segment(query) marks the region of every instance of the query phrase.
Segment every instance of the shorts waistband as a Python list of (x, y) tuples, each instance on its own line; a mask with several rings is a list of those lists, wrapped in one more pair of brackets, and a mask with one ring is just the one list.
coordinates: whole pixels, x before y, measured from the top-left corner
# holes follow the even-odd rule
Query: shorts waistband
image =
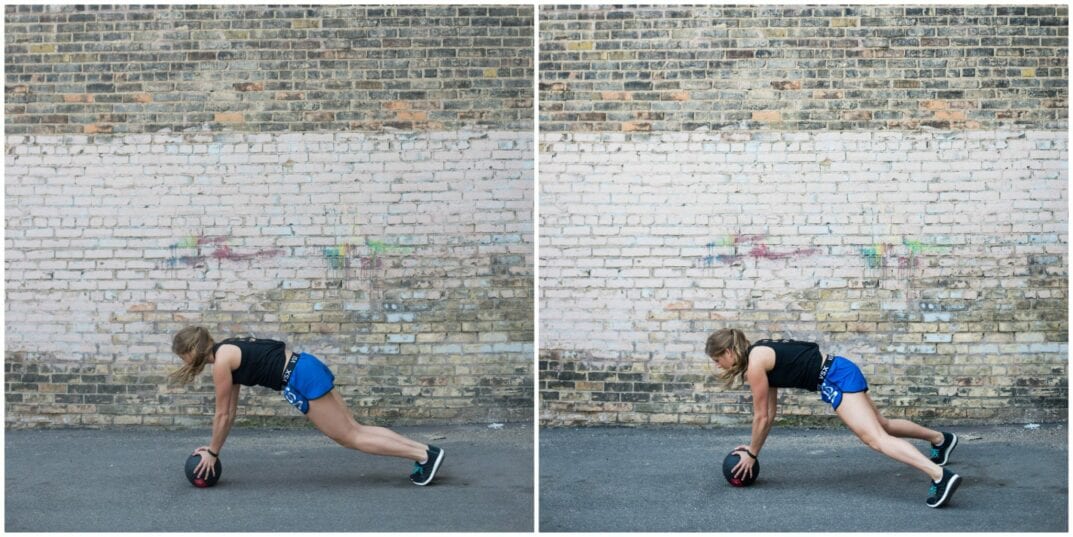
[(834, 356), (828, 354), (825, 359), (821, 367), (818, 378), (818, 386), (822, 385), (828, 373), (833, 361)]
[(292, 352), (291, 356), (286, 365), (283, 372), (282, 376), (283, 384), (287, 385), (290, 377), (297, 362), (300, 356), (299, 354)]

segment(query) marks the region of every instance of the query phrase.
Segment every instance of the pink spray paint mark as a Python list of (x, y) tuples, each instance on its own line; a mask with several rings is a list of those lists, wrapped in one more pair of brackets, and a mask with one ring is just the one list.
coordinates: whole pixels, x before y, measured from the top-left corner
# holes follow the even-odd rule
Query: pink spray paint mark
[[(192, 267), (202, 265), (209, 259), (216, 259), (222, 261), (237, 261), (282, 255), (286, 252), (281, 249), (262, 249), (247, 253), (241, 253), (234, 251), (228, 243), (231, 238), (224, 236), (192, 236), (170, 246), (173, 255), (166, 261), (167, 266), (174, 267), (180, 264)], [(196, 255), (178, 256), (177, 252), (180, 248), (198, 250)], [(215, 249), (208, 255), (202, 254), (202, 245), (214, 245)]]
[[(746, 258), (774, 260), (780, 260), (813, 255), (821, 251), (816, 248), (801, 248), (783, 252), (773, 251), (764, 241), (766, 235), (736, 235), (718, 242), (710, 242), (706, 245), (708, 249), (708, 255), (704, 257), (704, 266), (711, 266), (714, 260), (724, 264), (733, 264), (741, 261)], [(729, 254), (713, 255), (714, 247), (719, 246), (733, 246), (735, 253)], [(738, 245), (753, 245), (746, 254), (738, 253)]]

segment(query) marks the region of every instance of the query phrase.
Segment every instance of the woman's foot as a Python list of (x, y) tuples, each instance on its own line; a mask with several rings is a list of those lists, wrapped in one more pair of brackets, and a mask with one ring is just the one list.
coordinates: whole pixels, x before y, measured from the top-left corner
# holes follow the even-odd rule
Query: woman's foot
[(415, 462), (413, 471), (410, 475), (410, 480), (415, 484), (421, 486), (429, 484), (434, 477), (444, 457), (444, 451), (436, 446), (429, 445), (426, 454), (426, 461), (423, 463)]
[(948, 502), (960, 484), (961, 480), (959, 475), (944, 468), (942, 478), (937, 482), (933, 481), (929, 491), (929, 496), (926, 501), (927, 505), (934, 508), (942, 507)]
[(943, 442), (939, 445), (932, 444), (930, 460), (939, 466), (943, 466), (947, 464), (950, 454), (956, 446), (958, 442), (958, 438), (956, 434), (947, 432), (943, 432)]

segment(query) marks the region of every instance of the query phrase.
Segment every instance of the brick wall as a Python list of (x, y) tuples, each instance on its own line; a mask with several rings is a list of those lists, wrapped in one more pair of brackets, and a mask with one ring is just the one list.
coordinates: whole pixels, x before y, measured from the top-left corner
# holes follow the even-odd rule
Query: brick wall
[(811, 130), (832, 129), (994, 128), (1005, 124), (1065, 129), (1068, 105), (1068, 9), (1053, 6), (871, 6), (837, 7), (795, 6), (604, 7), (596, 6), (548, 6), (541, 8), (540, 119), (541, 131), (677, 131), (769, 128)]
[[(878, 405), (886, 414), (943, 423), (1061, 421), (1068, 417), (1068, 178), (1066, 9), (1050, 7), (915, 8), (874, 6), (831, 9), (708, 6), (697, 8), (542, 7), (541, 45), (540, 234), (540, 409), (544, 425), (745, 423), (752, 417), (748, 389), (725, 390), (703, 352), (706, 336), (719, 327), (740, 327), (754, 340), (766, 336), (810, 339), (861, 364)], [(827, 423), (835, 418), (814, 393), (781, 390), (779, 419), (791, 423)]]
[[(528, 421), (533, 417), (533, 164), (532, 111), (513, 84), (531, 74), (531, 13), (524, 7), (303, 8), (299, 9), (234, 8), (33, 6), (7, 8), (7, 60), (5, 377), (7, 426), (207, 426), (214, 408), (209, 374), (190, 387), (170, 386), (165, 376), (180, 363), (170, 352), (171, 335), (183, 325), (204, 324), (218, 338), (249, 334), (280, 339), (326, 360), (359, 421), (392, 424)], [(243, 391), (239, 423), (302, 424), (306, 421), (275, 392), (249, 387)], [(276, 97), (292, 91), (304, 95), (295, 101)]]
[(5, 6), (6, 43), (5, 122), (7, 133), (130, 133), (193, 130), (267, 132), (322, 130), (449, 129), (476, 125), (524, 130), (532, 128), (533, 14), (531, 6), (322, 6), (318, 7), (212, 6), (22, 6)]

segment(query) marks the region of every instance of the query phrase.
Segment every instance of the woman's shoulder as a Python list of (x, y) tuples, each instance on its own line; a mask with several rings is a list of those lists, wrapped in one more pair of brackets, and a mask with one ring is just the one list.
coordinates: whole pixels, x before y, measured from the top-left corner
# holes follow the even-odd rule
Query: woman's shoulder
[(217, 343), (213, 347), (213, 353), (218, 359), (223, 355), (236, 355), (241, 356), (242, 352), (242, 348), (238, 345), (239, 341), (233, 338), (229, 338)]
[(242, 361), (242, 348), (227, 340), (215, 344), (213, 353), (216, 364), (224, 365), (229, 369), (233, 371), (241, 365)]
[(772, 348), (785, 345), (792, 346), (818, 346), (818, 343), (810, 341), (788, 338), (764, 338), (753, 343), (750, 348), (762, 346)]
[(224, 345), (231, 345), (241, 348), (241, 344), (253, 344), (268, 345), (272, 346), (277, 345), (284, 345), (285, 343), (281, 341), (265, 338), (259, 338), (252, 336), (237, 336), (227, 338), (215, 344), (214, 349)]
[(770, 338), (764, 338), (754, 342), (750, 344), (748, 349), (750, 353), (754, 348), (767, 348), (774, 349), (773, 344), (777, 342)]
[(285, 342), (269, 338), (259, 338), (251, 335), (249, 336), (242, 336), (230, 337), (220, 342), (218, 345), (229, 344), (239, 346), (240, 343), (247, 344), (272, 346), (281, 345), (285, 345)]
[(774, 348), (763, 344), (763, 339), (750, 346), (748, 353), (749, 364), (762, 366), (764, 370), (769, 371), (774, 367), (775, 363), (776, 353)]
[(221, 341), (217, 342), (213, 345), (213, 351), (216, 352), (221, 348), (225, 346), (232, 346), (238, 348), (237, 342), (240, 341), (236, 338), (228, 338)]

